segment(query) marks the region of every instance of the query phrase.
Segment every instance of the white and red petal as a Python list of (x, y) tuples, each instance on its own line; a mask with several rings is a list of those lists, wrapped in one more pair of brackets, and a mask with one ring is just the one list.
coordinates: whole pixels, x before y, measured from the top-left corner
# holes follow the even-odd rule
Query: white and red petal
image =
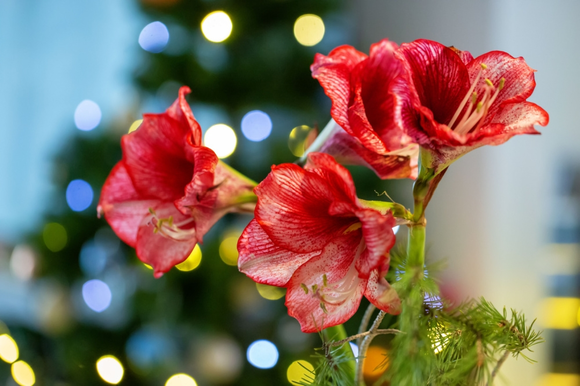
[[(173, 267), (187, 259), (197, 242), (194, 220), (190, 217), (184, 215), (176, 209), (173, 203), (169, 202), (159, 204), (153, 208), (155, 215), (151, 215), (143, 217), (138, 230), (136, 249), (137, 255), (139, 259), (153, 268), (155, 277), (158, 278)], [(172, 221), (171, 226), (159, 225), (159, 220), (166, 220), (171, 217)]]
[(104, 214), (106, 219), (119, 238), (129, 245), (135, 247), (137, 239), (137, 232), (143, 218), (149, 214), (149, 209), (160, 203), (160, 200), (143, 199), (136, 190), (130, 177), (123, 161), (120, 161), (112, 170), (105, 183), (102, 189), (100, 200), (98, 206), (98, 212)]
[(300, 253), (306, 253), (320, 250), (352, 223), (352, 219), (329, 216), (329, 208), (332, 203), (345, 196), (344, 191), (336, 191), (322, 176), (293, 164), (283, 164), (278, 166), (273, 166), (269, 175), (255, 189), (258, 199), (255, 212), (255, 218), (274, 243), (285, 249)]
[(188, 127), (191, 132), (191, 141), (193, 145), (202, 145), (202, 131), (200, 126), (194, 117), (189, 105), (184, 97), (192, 91), (188, 86), (182, 86), (179, 90), (178, 98), (166, 111), (167, 115), (176, 120), (182, 127)]
[(372, 271), (382, 266), (384, 262), (388, 259), (388, 253), (395, 243), (396, 237), (392, 229), (396, 224), (396, 220), (389, 211), (383, 215), (379, 211), (370, 208), (358, 209), (356, 213), (362, 224), (362, 233), (366, 248), (364, 252), (359, 258), (356, 263), (356, 267), (361, 277), (367, 278)]
[(282, 287), (286, 285), (296, 270), (305, 263), (314, 257), (319, 255), (320, 251), (301, 254), (284, 249), (273, 243), (269, 237), (263, 230), (254, 218), (243, 232), (238, 242), (238, 249), (239, 253), (238, 264), (239, 270), (244, 273), (255, 281), (259, 283)]
[(373, 305), (385, 312), (392, 314), (399, 314), (401, 310), (401, 302), (396, 292), (384, 278), (384, 273), (379, 273), (380, 270), (377, 269), (372, 271), (368, 280), (364, 295)]
[(303, 332), (315, 332), (347, 321), (357, 310), (366, 287), (366, 280), (359, 278), (354, 267), (354, 261), (361, 248), (360, 236), (352, 232), (334, 239), (325, 247), (320, 255), (311, 259), (296, 271), (287, 285), (286, 303), (289, 315), (297, 319)]

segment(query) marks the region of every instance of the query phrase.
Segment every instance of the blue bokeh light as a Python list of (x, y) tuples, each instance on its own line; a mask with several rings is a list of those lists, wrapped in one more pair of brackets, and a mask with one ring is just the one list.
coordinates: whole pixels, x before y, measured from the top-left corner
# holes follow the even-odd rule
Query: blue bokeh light
[(95, 276), (101, 273), (104, 269), (107, 263), (108, 256), (106, 250), (98, 245), (94, 240), (89, 240), (83, 244), (82, 248), (80, 253), (79, 260), (80, 267), (84, 274), (88, 276)]
[(247, 350), (247, 358), (250, 363), (255, 367), (262, 369), (267, 369), (271, 368), (275, 366), (278, 360), (279, 356), (278, 350), (275, 345), (271, 342), (267, 340), (257, 340), (250, 345)]
[(358, 363), (358, 355), (359, 351), (358, 347), (355, 343), (351, 342), (349, 342), (349, 344), (353, 353), (353, 355), (355, 358)]
[(244, 135), (247, 139), (251, 141), (258, 142), (263, 140), (267, 138), (270, 134), (272, 130), (272, 123), (271, 119), (268, 114), (259, 110), (255, 110), (247, 113), (242, 119), (241, 124), (241, 128)]
[(76, 127), (80, 130), (84, 131), (88, 131), (92, 130), (98, 126), (102, 118), (102, 114), (99, 106), (94, 101), (88, 100), (83, 100), (77, 107), (74, 114), (74, 119)]
[(131, 362), (141, 369), (147, 369), (164, 362), (170, 361), (175, 355), (175, 351), (174, 346), (170, 340), (159, 332), (144, 329), (134, 332), (126, 343), (126, 352)]
[(70, 182), (66, 190), (66, 199), (67, 203), (72, 210), (78, 212), (82, 211), (86, 209), (91, 205), (94, 195), (92, 187), (87, 182), (83, 180), (78, 179)]
[(141, 32), (138, 41), (140, 46), (145, 50), (152, 53), (159, 53), (163, 51), (167, 45), (169, 41), (169, 32), (166, 26), (162, 22), (156, 21), (145, 26)]
[(88, 307), (94, 311), (99, 313), (105, 310), (110, 306), (112, 298), (112, 294), (110, 289), (108, 285), (100, 280), (94, 279), (90, 280), (83, 284), (82, 292), (83, 298)]

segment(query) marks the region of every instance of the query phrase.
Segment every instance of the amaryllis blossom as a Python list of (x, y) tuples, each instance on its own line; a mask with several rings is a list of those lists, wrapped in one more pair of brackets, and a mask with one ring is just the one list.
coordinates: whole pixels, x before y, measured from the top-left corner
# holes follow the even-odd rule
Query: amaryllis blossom
[(400, 119), (397, 118), (400, 113), (401, 101), (396, 92), (400, 88), (401, 76), (404, 72), (401, 62), (393, 57), (398, 45), (385, 39), (371, 46), (369, 56), (345, 45), (332, 50), (328, 56), (317, 54), (311, 68), (312, 76), (318, 80), (332, 101), (331, 116), (340, 128), (328, 139), (320, 150), (336, 157), (339, 162), (353, 164), (360, 164), (371, 168), (381, 178), (415, 178), (417, 173), (418, 147), (400, 126)]
[(99, 214), (103, 214), (117, 235), (125, 242), (135, 248), (140, 259), (153, 267), (155, 276), (159, 276), (187, 258), (195, 246), (214, 223), (228, 211), (252, 211), (255, 199), (252, 190), (255, 184), (221, 162), (212, 150), (201, 145), (202, 132), (184, 97), (191, 91), (188, 87), (181, 87), (177, 100), (163, 114), (145, 114), (138, 130), (122, 137), (123, 158), (112, 170), (103, 187), (98, 208)]
[(475, 58), (469, 53), (428, 40), (419, 40), (402, 45), (396, 54), (402, 60), (409, 78), (408, 95), (402, 109), (402, 123), (414, 139), (423, 149), (421, 157), (424, 164), (438, 173), (467, 152), (484, 145), (498, 145), (519, 134), (540, 134), (534, 128), (534, 124), (547, 125), (549, 118), (547, 112), (537, 105), (527, 101), (535, 87), (534, 72), (521, 57), (515, 58), (505, 52), (492, 51)]
[(254, 218), (243, 232), (238, 244), (239, 256), (238, 265), (240, 270), (258, 283), (287, 288), (286, 303), (290, 314), (299, 321), (304, 332), (313, 332), (345, 322), (355, 313), (363, 295), (379, 308), (390, 313), (399, 313), (400, 303), (397, 295), (384, 278), (389, 266), (389, 252), (395, 241), (395, 236), (392, 229), (396, 222), (390, 212), (377, 210), (366, 206), (357, 198), (351, 174), (328, 154), (310, 153), (304, 169), (292, 163), (273, 166), (270, 174), (254, 189), (258, 199)]

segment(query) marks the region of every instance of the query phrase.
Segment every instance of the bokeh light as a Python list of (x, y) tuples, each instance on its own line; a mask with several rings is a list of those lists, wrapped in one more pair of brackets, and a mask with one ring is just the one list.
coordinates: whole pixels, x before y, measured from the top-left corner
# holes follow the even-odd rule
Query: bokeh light
[(156, 21), (145, 26), (140, 33), (138, 41), (140, 46), (145, 50), (152, 53), (159, 53), (163, 51), (167, 45), (169, 41), (169, 32), (166, 26), (162, 22)]
[(104, 269), (107, 263), (107, 253), (105, 249), (100, 246), (93, 240), (89, 240), (83, 244), (80, 254), (79, 259), (79, 264), (81, 269), (85, 275), (90, 276), (95, 276), (101, 273)]
[(539, 380), (535, 386), (575, 386), (580, 385), (580, 374), (553, 373), (549, 373), (543, 375)]
[(259, 340), (254, 342), (248, 347), (247, 352), (247, 361), (255, 367), (262, 369), (267, 369), (271, 368), (275, 366), (278, 360), (279, 356), (278, 350), (275, 345), (271, 342), (267, 340)]
[(49, 223), (45, 225), (43, 232), (43, 240), (46, 246), (50, 251), (55, 252), (61, 251), (66, 246), (67, 242), (67, 233), (65, 228), (61, 224), (55, 223)]
[(398, 232), (400, 228), (400, 226), (398, 225), (392, 228), (394, 234), (396, 235)]
[(359, 350), (357, 344), (353, 343), (354, 342), (349, 342), (350, 348), (351, 346), (351, 351), (353, 352), (353, 356), (354, 356), (357, 362), (358, 362), (358, 358)]
[(80, 130), (84, 131), (88, 131), (92, 130), (98, 126), (101, 120), (102, 116), (101, 110), (97, 103), (91, 100), (82, 100), (77, 107), (74, 114), (74, 119), (76, 127)]
[(88, 281), (83, 284), (82, 291), (82, 295), (84, 300), (88, 307), (94, 311), (99, 313), (107, 309), (110, 305), (112, 298), (112, 294), (110, 289), (108, 285), (100, 280), (94, 279)]
[(539, 320), (543, 327), (551, 329), (562, 329), (566, 330), (578, 328), (580, 324), (580, 298), (553, 297), (551, 298), (547, 298), (542, 301), (538, 315), (540, 316)]
[(319, 16), (312, 14), (306, 14), (297, 18), (294, 25), (294, 36), (301, 45), (306, 46), (313, 46), (319, 43), (324, 38), (325, 28), (323, 20)]
[(305, 360), (296, 360), (290, 365), (287, 370), (287, 378), (289, 382), (293, 385), (302, 385), (305, 383), (312, 383), (315, 377), (315, 373), (313, 365), (309, 362)]
[(36, 264), (36, 259), (34, 251), (30, 246), (22, 244), (15, 246), (12, 252), (10, 260), (10, 267), (13, 274), (20, 279), (25, 281), (31, 279), (34, 273), (35, 268)]
[(124, 369), (120, 361), (115, 357), (111, 355), (105, 355), (98, 359), (96, 365), (97, 371), (100, 377), (106, 382), (110, 384), (118, 384), (122, 380), (124, 373)]
[(19, 353), (18, 347), (16, 343), (10, 335), (6, 334), (2, 334), (0, 337), (0, 359), (8, 363), (12, 363), (18, 359)]
[(244, 115), (241, 122), (241, 129), (243, 134), (248, 140), (252, 141), (257, 142), (261, 141), (265, 139), (271, 134), (272, 128), (272, 123), (271, 119), (268, 114), (259, 110), (251, 111)]
[(12, 364), (11, 368), (11, 372), (15, 382), (21, 386), (30, 386), (34, 385), (36, 380), (34, 372), (28, 363), (21, 360)]
[(194, 360), (198, 367), (199, 374), (206, 382), (204, 383), (213, 385), (234, 384), (241, 372), (243, 367), (244, 357), (240, 346), (235, 340), (225, 335), (220, 335), (216, 336), (205, 336), (203, 343), (197, 345), (196, 355)]
[(363, 367), (363, 374), (368, 377), (374, 378), (382, 374), (388, 367), (388, 362), (386, 362), (387, 356), (387, 349), (382, 347), (376, 346), (372, 346), (368, 348)]
[(202, 256), (202, 252), (198, 244), (196, 245), (186, 260), (175, 266), (178, 270), (187, 272), (193, 270), (199, 266), (201, 262)]
[(206, 132), (204, 138), (204, 145), (213, 150), (220, 159), (226, 158), (234, 152), (237, 145), (237, 138), (233, 129), (225, 124), (217, 124), (210, 127)]
[(143, 119), (139, 119), (135, 121), (131, 124), (131, 125), (129, 129), (128, 133), (130, 133), (137, 130), (140, 126), (143, 121)]
[(201, 23), (201, 28), (202, 32), (206, 39), (212, 42), (217, 43), (221, 42), (227, 39), (230, 35), (232, 31), (233, 25), (231, 20), (228, 14), (222, 11), (215, 11), (205, 16)]
[(237, 243), (239, 238), (239, 234), (230, 234), (225, 237), (221, 243), (219, 247), (219, 254), (222, 261), (228, 265), (233, 266), (237, 266), (238, 256)]
[(190, 376), (186, 374), (182, 373), (178, 374), (176, 374), (170, 377), (165, 384), (165, 386), (197, 386), (197, 384), (195, 380)]
[(86, 209), (91, 205), (94, 195), (93, 190), (89, 183), (85, 181), (80, 179), (76, 179), (71, 181), (68, 185), (66, 191), (66, 199), (67, 203), (72, 210), (78, 212), (82, 211)]
[(285, 288), (276, 287), (258, 283), (256, 283), (256, 286), (259, 293), (262, 297), (268, 300), (277, 300), (281, 298), (285, 295), (286, 291)]
[(293, 155), (297, 157), (301, 157), (304, 153), (306, 149), (314, 139), (316, 135), (316, 130), (314, 130), (310, 127), (305, 125), (301, 125), (292, 129), (289, 136), (288, 143), (289, 148)]

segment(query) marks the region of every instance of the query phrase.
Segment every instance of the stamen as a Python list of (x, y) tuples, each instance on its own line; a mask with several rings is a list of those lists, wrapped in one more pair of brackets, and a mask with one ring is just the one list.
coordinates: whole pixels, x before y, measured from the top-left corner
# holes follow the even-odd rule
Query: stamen
[(182, 229), (183, 226), (190, 224), (195, 221), (193, 218), (189, 218), (179, 223), (174, 223), (173, 215), (166, 218), (159, 218), (155, 211), (151, 208), (149, 208), (149, 212), (151, 215), (151, 223), (154, 227), (153, 232), (157, 234), (157, 233), (167, 238), (177, 241), (185, 241), (190, 239), (195, 236), (195, 228)]
[(459, 116), (465, 105), (474, 91), (475, 88), (478, 83), (482, 73), (487, 67), (485, 64), (482, 64), (481, 69), (478, 73), (470, 88), (466, 94), (448, 125), (451, 129), (453, 125)]
[(493, 87), (494, 87), (492, 82), (487, 78), (486, 77), (485, 81), (488, 86)]
[(484, 70), (488, 68), (488, 67), (485, 63), (481, 63), (480, 65), (483, 70), (484, 68)]

